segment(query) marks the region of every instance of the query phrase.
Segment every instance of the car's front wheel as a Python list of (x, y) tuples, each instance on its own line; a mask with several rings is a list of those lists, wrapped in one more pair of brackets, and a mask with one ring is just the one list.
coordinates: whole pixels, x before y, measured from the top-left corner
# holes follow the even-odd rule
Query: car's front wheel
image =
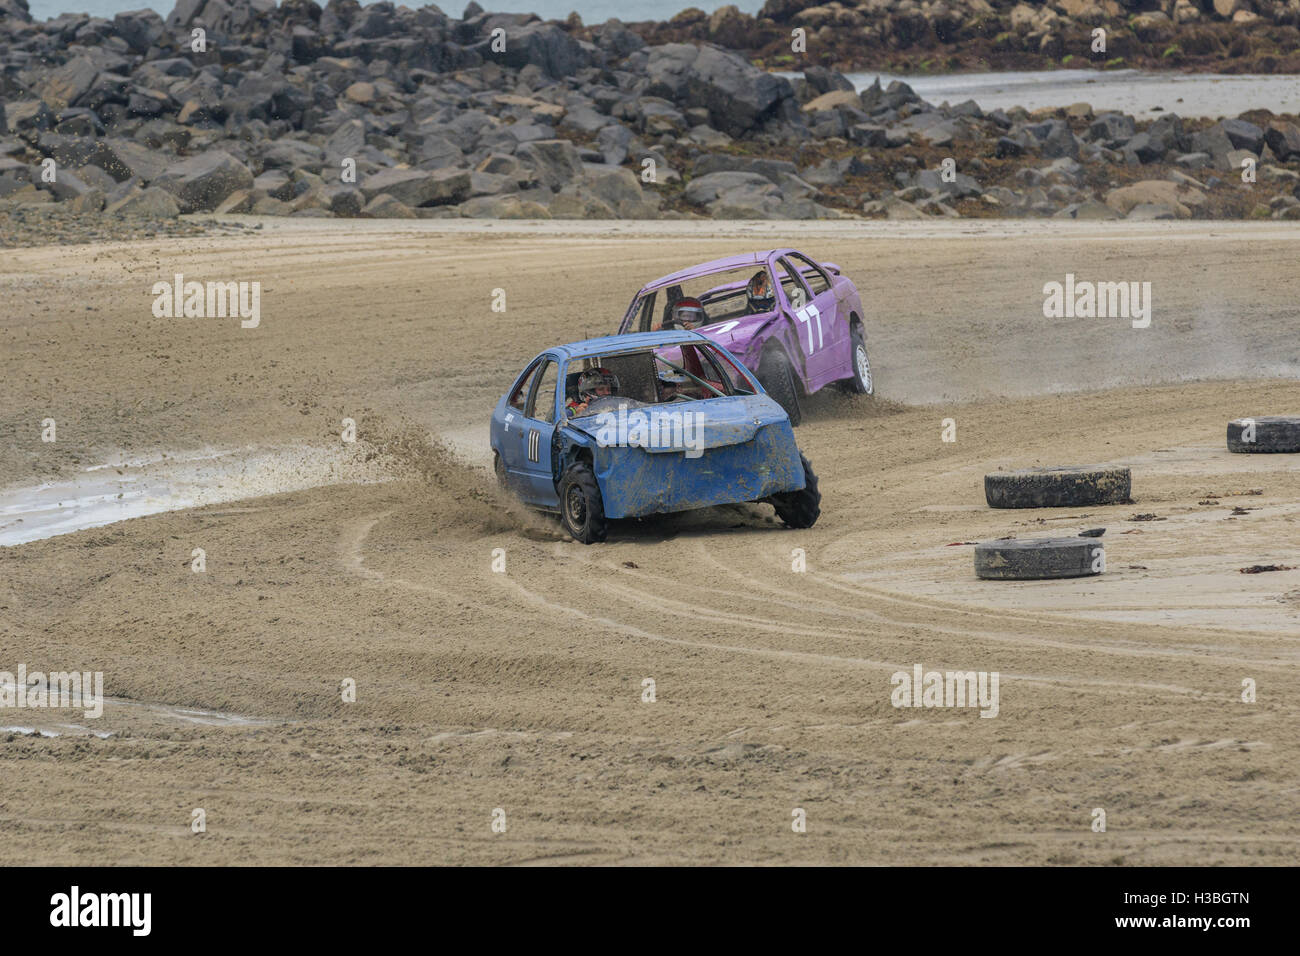
[(818, 480), (807, 458), (801, 452), (800, 457), (805, 477), (805, 487), (800, 490), (772, 495), (769, 500), (774, 506), (777, 514), (786, 525), (792, 528), (811, 528), (820, 516), (820, 493), (818, 487)]
[(762, 357), (757, 372), (757, 376), (764, 389), (785, 411), (793, 428), (801, 423), (801, 409), (794, 374), (789, 361), (785, 354), (779, 347), (769, 347)]
[(851, 359), (853, 370), (853, 375), (845, 381), (850, 391), (860, 394), (873, 394), (873, 379), (864, 335), (860, 327), (854, 324), (851, 333)]
[(607, 535), (608, 526), (603, 509), (603, 502), (595, 475), (591, 468), (584, 463), (579, 462), (569, 466), (562, 477), (558, 489), (561, 521), (566, 531), (579, 542), (586, 544), (604, 541)]

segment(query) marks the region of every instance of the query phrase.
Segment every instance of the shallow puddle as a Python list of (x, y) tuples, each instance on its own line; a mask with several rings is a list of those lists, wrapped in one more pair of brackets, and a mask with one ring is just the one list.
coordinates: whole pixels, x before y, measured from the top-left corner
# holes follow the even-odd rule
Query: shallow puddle
[(379, 467), (364, 463), (353, 445), (334, 448), (295, 446), (287, 448), (214, 450), (119, 460), (86, 468), (74, 478), (30, 486), (16, 486), (0, 490), (0, 546), (10, 546), (142, 516), (346, 482), (383, 480)]

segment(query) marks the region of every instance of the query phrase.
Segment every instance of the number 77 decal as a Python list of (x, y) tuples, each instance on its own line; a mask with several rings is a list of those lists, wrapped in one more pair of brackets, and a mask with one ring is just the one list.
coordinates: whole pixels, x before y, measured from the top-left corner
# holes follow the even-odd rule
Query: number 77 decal
[[(817, 348), (821, 348), (823, 344), (823, 334), (819, 310), (814, 304), (810, 304), (795, 313), (796, 318), (802, 323), (806, 323), (808, 327), (808, 353), (810, 354)], [(813, 346), (813, 326), (815, 322), (817, 337), (817, 346)]]

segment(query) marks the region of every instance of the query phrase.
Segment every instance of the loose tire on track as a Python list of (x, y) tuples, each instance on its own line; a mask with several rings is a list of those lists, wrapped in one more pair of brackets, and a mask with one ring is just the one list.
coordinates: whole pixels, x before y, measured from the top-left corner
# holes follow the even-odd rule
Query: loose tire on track
[(800, 457), (804, 469), (805, 486), (802, 490), (774, 495), (768, 500), (774, 505), (777, 514), (789, 528), (811, 528), (819, 518), (821, 497), (818, 487), (818, 480), (807, 458), (801, 452)]
[(977, 577), (984, 579), (1009, 580), (1030, 580), (1068, 578), (1098, 575), (1104, 571), (1104, 546), (1099, 539), (1075, 537), (1001, 540), (980, 543), (975, 547), (974, 564)]
[(986, 501), (992, 508), (1020, 508), (1073, 507), (1124, 503), (1130, 499), (1131, 473), (1129, 468), (1109, 468), (1098, 466), (1036, 468), (994, 473), (985, 476)]
[[(1290, 416), (1266, 416), (1233, 420), (1227, 425), (1227, 449), (1234, 453), (1300, 453), (1300, 417)], [(1253, 422), (1253, 436), (1250, 427)]]
[(764, 389), (786, 412), (792, 427), (798, 426), (801, 422), (801, 410), (798, 394), (798, 387), (788, 358), (779, 348), (771, 347), (763, 354), (757, 372), (757, 376)]

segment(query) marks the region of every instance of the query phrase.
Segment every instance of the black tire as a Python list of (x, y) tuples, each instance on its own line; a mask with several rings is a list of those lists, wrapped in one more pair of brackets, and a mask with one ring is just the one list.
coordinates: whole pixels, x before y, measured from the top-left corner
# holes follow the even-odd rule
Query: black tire
[(757, 376), (764, 389), (786, 412), (792, 427), (799, 426), (802, 417), (797, 388), (788, 359), (779, 347), (771, 347), (764, 352), (757, 372)]
[(499, 488), (510, 491), (508, 479), (504, 464), (499, 453), (494, 452), (493, 459), (493, 469)]
[(850, 378), (844, 380), (844, 385), (849, 392), (860, 394), (873, 394), (874, 386), (866, 345), (865, 338), (859, 325), (853, 324), (851, 331), (851, 338), (850, 343), (853, 374)]
[[(1227, 427), (1227, 449), (1234, 453), (1300, 453), (1300, 417), (1288, 416), (1266, 416), (1230, 421)], [(1254, 422), (1253, 442), (1245, 440), (1249, 436), (1249, 422)]]
[(1098, 575), (1104, 571), (1104, 546), (1098, 538), (1075, 537), (1001, 540), (981, 543), (976, 546), (974, 557), (975, 574), (982, 579), (1009, 580), (1031, 580), (1069, 578)]
[(561, 521), (566, 531), (580, 543), (589, 544), (604, 541), (607, 535), (608, 525), (603, 509), (603, 502), (595, 476), (590, 467), (584, 463), (579, 462), (569, 466), (562, 477), (558, 489)]
[(818, 480), (807, 458), (801, 452), (800, 459), (804, 469), (805, 486), (802, 490), (773, 495), (768, 499), (773, 505), (778, 516), (788, 527), (800, 529), (813, 527), (820, 514), (820, 493), (818, 487)]
[(988, 474), (985, 478), (986, 500), (991, 508), (1009, 508), (1073, 507), (1124, 503), (1131, 498), (1131, 473), (1129, 468), (1107, 468), (1099, 466), (1077, 467), (1036, 468)]

